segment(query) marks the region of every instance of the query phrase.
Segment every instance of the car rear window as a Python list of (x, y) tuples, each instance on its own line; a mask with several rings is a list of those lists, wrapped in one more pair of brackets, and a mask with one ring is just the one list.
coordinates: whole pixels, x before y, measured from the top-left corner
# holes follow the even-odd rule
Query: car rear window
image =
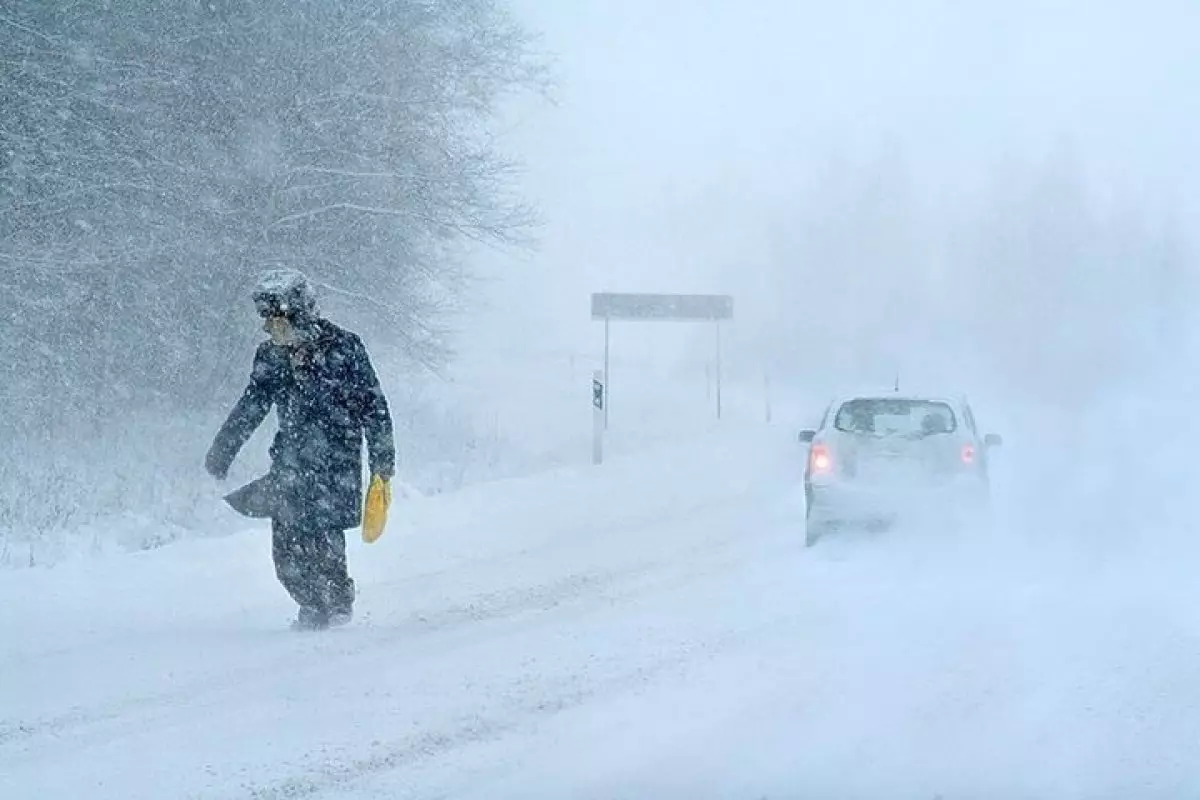
[(843, 432), (883, 436), (920, 436), (953, 433), (957, 428), (957, 421), (951, 406), (941, 402), (902, 398), (861, 398), (846, 402), (839, 409), (834, 421), (834, 427)]

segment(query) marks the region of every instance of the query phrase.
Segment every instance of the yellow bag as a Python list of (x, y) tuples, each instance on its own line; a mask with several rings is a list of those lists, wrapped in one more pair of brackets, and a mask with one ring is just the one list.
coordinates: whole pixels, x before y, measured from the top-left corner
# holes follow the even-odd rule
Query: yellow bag
[(373, 543), (379, 539), (383, 534), (392, 497), (390, 483), (379, 475), (373, 475), (366, 495), (362, 528), (362, 538), (364, 542)]

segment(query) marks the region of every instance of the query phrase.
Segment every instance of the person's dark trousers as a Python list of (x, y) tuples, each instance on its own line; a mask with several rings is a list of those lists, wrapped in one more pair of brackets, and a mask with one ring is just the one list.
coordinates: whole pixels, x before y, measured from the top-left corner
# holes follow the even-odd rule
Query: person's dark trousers
[(355, 596), (355, 585), (348, 573), (344, 530), (327, 531), (315, 530), (274, 520), (272, 524), (273, 538), (273, 558), (278, 579), (299, 606), (324, 615), (351, 612)]

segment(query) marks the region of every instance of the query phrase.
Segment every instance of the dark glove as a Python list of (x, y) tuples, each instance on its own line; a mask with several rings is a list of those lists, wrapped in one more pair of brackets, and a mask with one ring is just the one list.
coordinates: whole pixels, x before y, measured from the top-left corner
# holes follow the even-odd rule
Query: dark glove
[(216, 448), (211, 448), (208, 453), (205, 460), (205, 468), (210, 475), (219, 480), (224, 480), (227, 476), (230, 465), (226, 459), (222, 458), (222, 454), (217, 451)]

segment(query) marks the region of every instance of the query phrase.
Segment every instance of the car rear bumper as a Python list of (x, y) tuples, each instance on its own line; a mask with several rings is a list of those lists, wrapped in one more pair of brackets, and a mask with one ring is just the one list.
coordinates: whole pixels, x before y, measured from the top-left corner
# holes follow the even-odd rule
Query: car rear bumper
[(851, 523), (950, 515), (955, 516), (976, 514), (986, 507), (987, 492), (983, 482), (974, 478), (965, 477), (939, 484), (911, 486), (887, 486), (847, 483), (811, 484), (808, 489), (809, 519), (820, 522), (840, 522)]

